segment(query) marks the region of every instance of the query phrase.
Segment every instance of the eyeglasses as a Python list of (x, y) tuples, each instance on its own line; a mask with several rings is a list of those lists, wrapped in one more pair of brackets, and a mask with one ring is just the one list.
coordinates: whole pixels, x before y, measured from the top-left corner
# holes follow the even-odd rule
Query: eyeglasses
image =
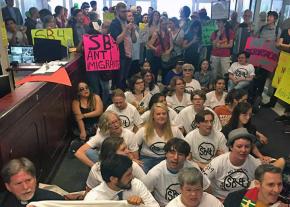
[(87, 86), (79, 88), (79, 91), (82, 92), (89, 89), (89, 88), (90, 87)]
[(191, 69), (183, 69), (183, 71), (190, 72), (194, 70)]

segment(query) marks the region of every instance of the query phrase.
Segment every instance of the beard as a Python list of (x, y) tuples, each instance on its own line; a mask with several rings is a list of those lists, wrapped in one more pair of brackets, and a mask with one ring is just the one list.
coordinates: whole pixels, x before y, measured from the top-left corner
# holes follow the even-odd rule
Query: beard
[(130, 190), (132, 186), (131, 184), (131, 180), (129, 183), (125, 184), (120, 181), (117, 181), (119, 182), (115, 185), (121, 189), (128, 190)]

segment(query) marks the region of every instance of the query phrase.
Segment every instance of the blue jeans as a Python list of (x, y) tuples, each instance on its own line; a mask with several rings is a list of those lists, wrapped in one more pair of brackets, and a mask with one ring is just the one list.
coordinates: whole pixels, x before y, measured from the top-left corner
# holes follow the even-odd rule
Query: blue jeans
[(149, 170), (153, 167), (158, 164), (166, 158), (164, 157), (160, 157), (158, 158), (154, 157), (150, 157), (142, 155), (141, 156), (141, 161), (143, 161), (143, 169), (146, 174), (147, 174)]
[(86, 152), (87, 157), (93, 162), (96, 163), (98, 160), (99, 162), (99, 151), (95, 149), (88, 149)]
[(228, 91), (232, 90), (233, 88), (238, 89), (245, 89), (250, 85), (250, 81), (246, 80), (245, 81), (241, 81), (237, 84), (235, 85), (232, 80), (229, 80), (228, 83)]

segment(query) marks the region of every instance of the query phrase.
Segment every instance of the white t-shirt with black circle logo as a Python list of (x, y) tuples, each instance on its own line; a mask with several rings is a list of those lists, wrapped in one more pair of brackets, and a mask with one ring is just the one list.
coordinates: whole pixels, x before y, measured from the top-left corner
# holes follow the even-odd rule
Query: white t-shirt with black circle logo
[(185, 92), (182, 99), (180, 102), (176, 96), (176, 94), (174, 94), (171, 96), (166, 96), (166, 100), (169, 107), (170, 107), (178, 113), (182, 110), (187, 106), (192, 104), (190, 97), (190, 94), (186, 93)]
[[(165, 154), (164, 147), (166, 143), (166, 141), (163, 137), (159, 137), (155, 130), (154, 129), (154, 134), (149, 143), (146, 142), (145, 137), (145, 128), (143, 127), (141, 127), (137, 132), (134, 137), (134, 140), (136, 140), (137, 144), (142, 147), (140, 153), (141, 157), (143, 155), (145, 156), (158, 158), (163, 157), (165, 157)], [(171, 128), (173, 136), (174, 137), (181, 138), (183, 139), (184, 137), (178, 127), (172, 126)]]
[[(169, 202), (180, 194), (180, 185), (178, 181), (178, 173), (174, 174), (167, 169), (166, 160), (164, 160), (152, 168), (142, 180), (149, 190), (149, 191), (153, 192), (153, 194), (158, 203), (162, 206), (164, 206)], [(199, 169), (199, 166), (195, 163), (191, 161), (186, 160), (184, 163), (184, 168), (190, 167), (194, 167), (198, 169)], [(203, 185), (204, 185), (203, 189), (207, 189), (210, 185), (210, 183), (209, 179), (205, 176), (203, 178)]]
[(185, 138), (185, 139), (189, 144), (191, 148), (192, 160), (204, 163), (208, 163), (215, 157), (218, 150), (224, 152), (228, 152), (228, 148), (226, 145), (227, 140), (225, 138), (224, 134), (214, 129), (212, 129), (211, 134), (207, 136), (204, 136), (200, 134), (199, 129), (194, 129), (194, 130), (187, 134)]
[[(189, 106), (188, 106), (181, 111), (176, 117), (174, 121), (174, 123), (178, 126), (183, 126), (186, 132), (187, 133), (188, 133), (193, 130), (197, 127), (195, 121), (194, 122), (195, 118), (196, 112), (194, 109), (193, 105)], [(214, 114), (214, 118), (213, 127), (218, 131), (220, 131), (222, 128), (220, 121), (218, 117), (214, 111), (210, 108), (208, 107), (204, 107), (204, 110), (208, 110), (212, 112)]]
[(138, 111), (134, 106), (129, 103), (127, 103), (127, 107), (125, 109), (121, 110), (120, 110), (113, 104), (109, 105), (106, 111), (112, 111), (116, 113), (118, 115), (122, 122), (123, 128), (126, 128), (130, 130), (131, 131), (133, 131), (134, 125), (137, 127), (139, 127), (141, 126), (143, 122)]
[(230, 151), (217, 157), (213, 159), (210, 163), (204, 170), (204, 174), (209, 178), (211, 182), (212, 192), (213, 195), (218, 198), (225, 199), (228, 194), (232, 192), (246, 188), (249, 186), (251, 181), (254, 180), (254, 173), (257, 167), (261, 165), (261, 161), (255, 158), (250, 154), (242, 166), (234, 166), (230, 161)]

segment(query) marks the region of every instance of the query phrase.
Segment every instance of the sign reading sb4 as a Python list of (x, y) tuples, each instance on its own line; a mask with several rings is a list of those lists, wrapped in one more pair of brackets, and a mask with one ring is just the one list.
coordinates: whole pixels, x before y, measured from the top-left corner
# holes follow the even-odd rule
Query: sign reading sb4
[(35, 29), (31, 30), (32, 37), (33, 43), (34, 45), (34, 38), (52, 39), (61, 41), (62, 46), (67, 47), (74, 47), (73, 36), (72, 28), (58, 28), (56, 29)]
[(118, 70), (120, 67), (120, 57), (119, 48), (117, 44), (111, 35), (105, 35), (100, 34), (96, 35), (83, 35), (84, 49), (86, 66), (86, 70), (89, 71), (97, 71), (114, 70)]

